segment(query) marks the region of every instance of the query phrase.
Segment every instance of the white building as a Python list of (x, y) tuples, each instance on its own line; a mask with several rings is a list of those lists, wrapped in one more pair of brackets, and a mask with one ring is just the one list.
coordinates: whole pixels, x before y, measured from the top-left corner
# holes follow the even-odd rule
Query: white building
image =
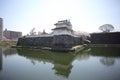
[(73, 30), (72, 29), (72, 25), (70, 21), (71, 20), (61, 20), (63, 21), (59, 21), (55, 24), (53, 24), (57, 27), (51, 30), (53, 30), (53, 35), (67, 35), (65, 34), (70, 35), (72, 35)]
[(9, 39), (13, 41), (17, 41), (18, 39), (18, 38), (22, 37), (22, 32), (15, 31), (11, 31), (6, 29), (3, 31), (3, 36), (7, 39)]
[(4, 19), (0, 18), (0, 42), (2, 40), (3, 36), (3, 20)]

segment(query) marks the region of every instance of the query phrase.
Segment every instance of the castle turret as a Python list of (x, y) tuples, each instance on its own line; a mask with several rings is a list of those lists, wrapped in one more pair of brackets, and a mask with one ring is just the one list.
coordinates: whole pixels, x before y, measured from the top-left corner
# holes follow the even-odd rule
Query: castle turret
[(55, 24), (53, 24), (57, 27), (51, 30), (53, 30), (53, 35), (63, 35), (64, 34), (71, 35), (73, 30), (72, 29), (72, 25), (70, 21), (71, 20), (61, 20), (63, 21), (59, 21)]

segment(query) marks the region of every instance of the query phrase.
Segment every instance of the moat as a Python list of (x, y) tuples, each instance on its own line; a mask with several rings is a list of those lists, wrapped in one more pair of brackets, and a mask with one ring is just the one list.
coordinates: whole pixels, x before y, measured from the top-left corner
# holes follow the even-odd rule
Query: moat
[(45, 50), (34, 50), (22, 49), (4, 48), (0, 48), (0, 80), (119, 80), (120, 78), (119, 73), (120, 75), (120, 47), (90, 47), (92, 48), (87, 48), (83, 50), (76, 54), (73, 52), (65, 53), (64, 51), (63, 53), (59, 52), (53, 52)]

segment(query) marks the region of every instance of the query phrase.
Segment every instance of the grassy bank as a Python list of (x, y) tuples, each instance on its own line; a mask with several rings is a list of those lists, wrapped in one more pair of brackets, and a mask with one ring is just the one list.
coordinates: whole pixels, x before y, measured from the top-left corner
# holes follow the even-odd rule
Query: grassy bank
[(120, 47), (120, 44), (89, 44), (89, 47)]
[(0, 44), (0, 46), (11, 46), (16, 45), (16, 42), (10, 41), (1, 41)]

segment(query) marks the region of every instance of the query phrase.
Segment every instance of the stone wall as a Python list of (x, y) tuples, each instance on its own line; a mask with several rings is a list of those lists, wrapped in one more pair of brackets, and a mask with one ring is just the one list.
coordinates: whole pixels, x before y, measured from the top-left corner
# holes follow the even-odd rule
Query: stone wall
[(33, 47), (31, 46), (35, 47), (33, 46), (38, 47), (51, 47), (52, 43), (53, 37), (30, 37), (28, 38), (19, 38), (17, 43), (17, 47), (18, 46), (31, 47), (29, 46)]
[(40, 48), (45, 47), (49, 47), (55, 50), (63, 49), (67, 50), (65, 49), (69, 49), (76, 45), (82, 44), (80, 43), (80, 41), (81, 43), (80, 38), (71, 36), (69, 35), (54, 35), (56, 36), (46, 37), (31, 37), (27, 38), (29, 37), (25, 38), (19, 38), (17, 44), (17, 46), (30, 47), (31, 46)]
[(110, 33), (92, 33), (91, 36), (91, 43), (94, 44), (120, 44), (120, 32), (112, 32)]
[[(24, 38), (19, 38), (17, 44), (17, 46), (28, 47), (35, 47), (39, 48), (48, 47), (52, 48), (54, 50), (68, 50), (74, 46), (82, 44), (81, 42), (82, 42), (80, 38), (79, 37), (75, 37), (68, 35), (54, 35), (56, 36), (42, 37), (29, 37), (25, 38), (23, 37)], [(120, 44), (120, 32), (114, 32), (110, 33), (93, 33), (89, 35), (91, 35), (91, 39), (89, 40), (91, 40), (91, 44)]]
[[(52, 49), (57, 50), (57, 51), (62, 49), (62, 50), (66, 51), (64, 50), (68, 50), (72, 48), (73, 46), (81, 44), (80, 43), (80, 37), (79, 39), (76, 37), (75, 37), (68, 35), (57, 35), (53, 37), (52, 45)], [(79, 43), (76, 43), (77, 42)]]

